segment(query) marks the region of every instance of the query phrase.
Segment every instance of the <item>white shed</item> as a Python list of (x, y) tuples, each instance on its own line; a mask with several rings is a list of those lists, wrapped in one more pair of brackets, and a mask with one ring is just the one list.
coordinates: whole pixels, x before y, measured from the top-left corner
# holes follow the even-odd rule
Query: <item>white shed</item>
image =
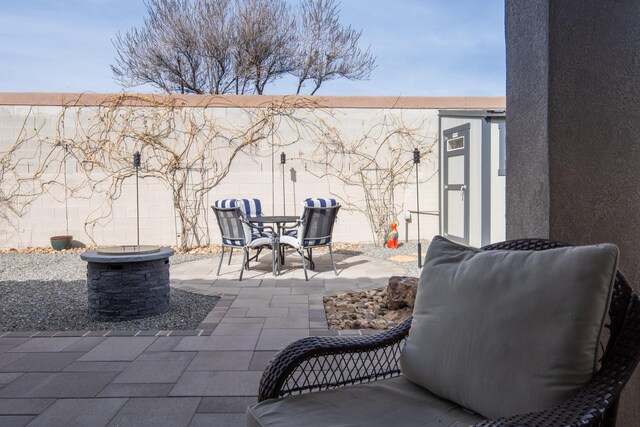
[(451, 240), (477, 247), (505, 239), (505, 189), (506, 185), (505, 148), (505, 128), (506, 116), (504, 110), (439, 110), (440, 208), (440, 233)]

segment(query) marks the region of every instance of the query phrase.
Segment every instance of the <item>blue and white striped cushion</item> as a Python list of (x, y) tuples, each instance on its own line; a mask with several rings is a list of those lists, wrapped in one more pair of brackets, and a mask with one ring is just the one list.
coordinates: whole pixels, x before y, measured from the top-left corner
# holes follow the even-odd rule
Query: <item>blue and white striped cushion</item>
[(308, 206), (309, 207), (329, 207), (338, 205), (337, 200), (332, 198), (308, 198), (301, 202), (300, 218), (302, 218), (304, 213), (304, 208)]
[(247, 216), (262, 216), (261, 203), (259, 199), (239, 199), (237, 201), (240, 208), (243, 213)]
[[(333, 207), (338, 206), (337, 200), (332, 198), (306, 198), (302, 203), (302, 209), (301, 218), (303, 214), (305, 207)], [(324, 245), (328, 244), (332, 240), (329, 238), (324, 239), (305, 239), (303, 243), (304, 246), (313, 246)]]
[(338, 203), (337, 203), (336, 199), (330, 198), (308, 198), (303, 201), (303, 207), (330, 207), (337, 206)]
[(237, 239), (235, 240), (224, 238), (223, 239), (224, 244), (235, 246), (244, 246), (244, 239)]
[(288, 229), (290, 230), (285, 230), (283, 234), (284, 235), (293, 237), (297, 237), (297, 229)]
[[(263, 216), (261, 207), (261, 203), (259, 199), (241, 199), (237, 200), (237, 205), (245, 216), (255, 217), (258, 216)], [(262, 223), (252, 223), (256, 226), (261, 228), (258, 229), (245, 225), (245, 235), (250, 234), (252, 241), (261, 237), (270, 237), (270, 234), (264, 233), (262, 228), (264, 224)]]
[(217, 208), (231, 208), (236, 207), (237, 201), (236, 199), (223, 199), (219, 200), (216, 200), (213, 205)]
[[(214, 201), (214, 205), (216, 208), (220, 208), (224, 209), (233, 208), (237, 206), (237, 199), (222, 199)], [(237, 246), (244, 246), (245, 244), (244, 239), (233, 239), (223, 238), (223, 243), (228, 245)]]
[(252, 229), (252, 240), (255, 240), (262, 237), (270, 238), (272, 237), (272, 233), (262, 232), (255, 229)]
[(330, 238), (327, 238), (323, 239), (305, 239), (304, 242), (304, 246), (312, 246), (327, 245), (331, 240)]

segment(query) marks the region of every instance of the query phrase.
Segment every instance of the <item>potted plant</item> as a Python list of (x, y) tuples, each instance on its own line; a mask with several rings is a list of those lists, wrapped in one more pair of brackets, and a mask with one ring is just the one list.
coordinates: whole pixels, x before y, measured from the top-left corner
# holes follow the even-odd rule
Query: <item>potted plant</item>
[(59, 236), (54, 236), (50, 238), (51, 247), (56, 250), (70, 249), (72, 245), (73, 236), (69, 235), (61, 235)]

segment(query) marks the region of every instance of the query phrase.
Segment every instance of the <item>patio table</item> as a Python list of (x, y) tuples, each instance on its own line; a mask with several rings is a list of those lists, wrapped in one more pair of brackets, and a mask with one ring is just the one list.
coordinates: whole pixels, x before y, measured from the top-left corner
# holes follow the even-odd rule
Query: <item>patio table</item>
[(284, 254), (280, 250), (280, 242), (279, 238), (284, 227), (288, 224), (299, 222), (299, 216), (290, 216), (282, 215), (280, 216), (248, 216), (244, 219), (253, 224), (257, 224), (261, 223), (266, 224), (275, 224), (277, 227), (277, 232), (275, 238), (275, 247), (272, 248), (272, 251), (276, 251), (278, 255), (276, 258), (276, 270), (273, 275), (280, 275), (280, 266), (284, 264)]

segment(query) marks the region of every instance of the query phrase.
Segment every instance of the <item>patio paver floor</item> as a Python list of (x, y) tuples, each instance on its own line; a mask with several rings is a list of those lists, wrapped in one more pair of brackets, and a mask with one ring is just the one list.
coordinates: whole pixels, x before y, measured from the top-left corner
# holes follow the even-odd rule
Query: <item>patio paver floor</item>
[(336, 277), (330, 266), (328, 253), (314, 257), (319, 271), (309, 271), (309, 282), (305, 282), (302, 268), (296, 257), (289, 255), (282, 275), (274, 278), (270, 272), (270, 254), (266, 254), (245, 273), (242, 282), (238, 282), (241, 256), (235, 256), (231, 265), (223, 264), (220, 276), (215, 276), (219, 257), (171, 266), (171, 283), (173, 287), (197, 293), (218, 295), (223, 298), (195, 331), (132, 331), (139, 336), (113, 336), (105, 331), (47, 334), (32, 338), (37, 332), (0, 334), (0, 425), (57, 426), (88, 425), (92, 426), (143, 425), (198, 426), (202, 425), (243, 426), (246, 406), (256, 401), (262, 371), (271, 358), (290, 342), (309, 335), (336, 335), (336, 331), (328, 331), (321, 298), (326, 294), (383, 286), (391, 275), (402, 275), (402, 269), (390, 262), (337, 253), (335, 257), (340, 275)]

